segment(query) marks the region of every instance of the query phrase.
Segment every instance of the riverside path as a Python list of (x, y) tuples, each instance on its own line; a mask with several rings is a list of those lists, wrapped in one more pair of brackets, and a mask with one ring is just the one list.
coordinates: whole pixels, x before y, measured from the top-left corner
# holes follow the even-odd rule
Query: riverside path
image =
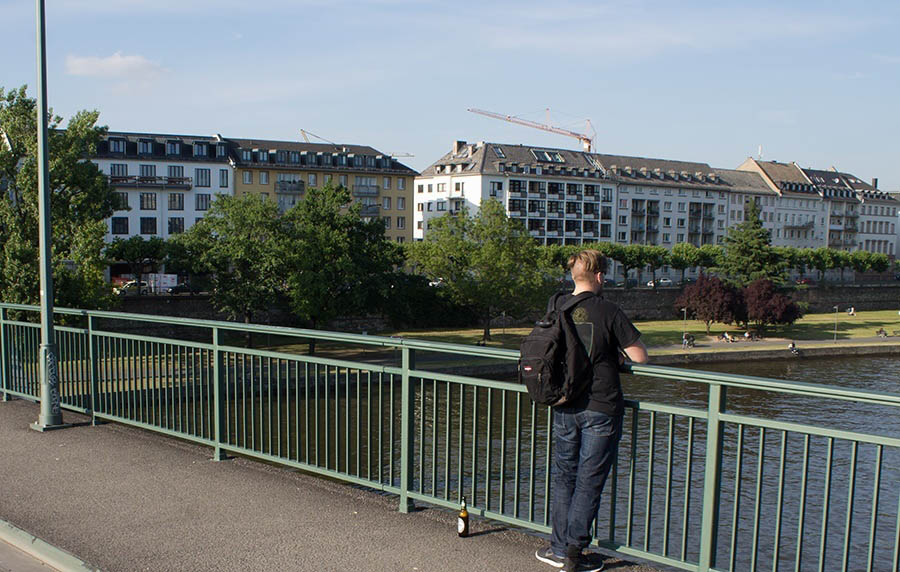
[[(92, 568), (108, 571), (239, 571), (268, 570), (293, 571), (539, 571), (551, 568), (535, 560), (533, 553), (544, 541), (496, 522), (474, 519), (472, 537), (457, 538), (454, 513), (427, 507), (405, 514), (398, 512), (396, 497), (241, 458), (213, 462), (210, 449), (114, 423), (97, 426), (76, 425), (90, 418), (67, 412), (64, 420), (77, 426), (41, 434), (28, 428), (38, 414), (38, 406), (23, 399), (0, 403), (0, 446), (4, 461), (0, 463), (0, 519), (80, 558)], [(610, 558), (606, 568), (623, 572), (652, 570)], [(27, 570), (52, 570), (31, 560)], [(0, 539), (0, 571), (4, 564), (4, 548)]]

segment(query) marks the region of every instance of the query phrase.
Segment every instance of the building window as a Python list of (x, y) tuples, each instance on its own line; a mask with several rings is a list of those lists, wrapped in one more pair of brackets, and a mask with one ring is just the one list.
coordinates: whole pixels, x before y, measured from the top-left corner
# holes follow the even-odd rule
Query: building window
[(141, 192), (140, 195), (140, 210), (156, 210), (157, 206), (157, 194), (154, 192)]
[(624, 225), (627, 224), (627, 216), (625, 215), (620, 215), (619, 218), (619, 223), (620, 225)]
[(397, 181), (397, 189), (400, 190), (405, 190), (406, 185), (406, 181), (405, 178), (398, 178)]
[(432, 184), (428, 184), (427, 187), (427, 192), (431, 193), (432, 191), (433, 193), (433, 186)]
[(268, 185), (269, 183), (269, 172), (267, 171), (261, 171), (259, 174), (259, 184), (262, 185)]
[(417, 192), (419, 193), (423, 193), (424, 189), (424, 185), (423, 184), (419, 184), (418, 186), (417, 184)]
[(383, 188), (387, 190), (391, 190), (391, 178), (389, 177), (383, 177)]
[(618, 232), (617, 239), (620, 242), (624, 242), (626, 239), (626, 232), (622, 231), (620, 232)]
[(200, 211), (205, 211), (209, 209), (211, 196), (210, 194), (202, 193), (195, 194), (196, 200), (195, 210)]
[(128, 217), (111, 217), (111, 234), (116, 235), (128, 235)]
[(391, 206), (391, 197), (383, 197), (382, 202), (382, 209), (386, 210), (390, 210)]
[(182, 166), (173, 165), (168, 167), (167, 172), (169, 180), (173, 179), (184, 180), (184, 167)]
[(247, 162), (251, 162), (252, 160), (252, 151), (248, 150), (243, 150), (242, 149), (241, 154), (242, 161)]
[(397, 229), (405, 229), (405, 216), (399, 216), (396, 221), (396, 225)]
[(168, 220), (168, 232), (170, 235), (184, 233), (184, 217), (170, 217)]
[(195, 157), (206, 157), (208, 153), (208, 149), (207, 144), (203, 143), (194, 143), (193, 148), (193, 153)]
[(325, 174), (323, 177), (323, 185), (327, 185), (331, 183), (333, 179), (333, 175), (329, 174)]
[(437, 205), (436, 210), (439, 211), (446, 211), (447, 207), (447, 205), (446, 201), (437, 201)]
[(226, 156), (226, 150), (225, 145), (221, 144), (220, 144), (216, 146), (216, 156), (220, 158)]
[(121, 139), (109, 139), (110, 153), (124, 153), (125, 151), (126, 144), (125, 140)]
[(503, 188), (503, 181), (499, 182), (490, 182), (490, 196), (495, 197), (499, 196), (502, 192)]
[(436, 188), (436, 192), (440, 193), (446, 191), (446, 183), (437, 183)]
[(246, 171), (242, 171), (242, 180), (243, 184), (252, 184), (252, 172), (250, 171), (244, 170)]
[(383, 217), (383, 221), (385, 226), (385, 229), (388, 230), (391, 228), (391, 217), (387, 216), (389, 217)]
[(152, 154), (152, 141), (147, 141), (141, 140), (143, 141), (139, 141), (138, 150), (139, 154)]
[(308, 174), (308, 185), (311, 187), (316, 187), (317, 185), (317, 176), (315, 173), (312, 173)]
[(417, 228), (418, 230), (422, 230), (423, 228), (423, 221), (417, 221)]
[(464, 192), (464, 182), (456, 182), (455, 185), (455, 191), (458, 192)]
[(268, 163), (269, 161), (269, 153), (266, 151), (258, 151), (257, 154), (258, 158), (258, 162), (263, 163)]
[(664, 243), (668, 243), (671, 242), (671, 235), (668, 233), (663, 233), (663, 241)]
[(168, 209), (174, 211), (179, 211), (184, 210), (184, 193), (170, 193), (168, 196)]
[(172, 141), (166, 142), (166, 155), (180, 155), (181, 152), (180, 147), (180, 142)]
[(124, 192), (115, 192), (113, 195), (114, 210), (126, 210), (129, 208), (128, 201), (128, 194)]
[(417, 206), (417, 211), (422, 212), (424, 211), (424, 203), (418, 203)]
[(397, 210), (405, 210), (405, 197), (398, 197), (397, 200)]
[(140, 217), (140, 234), (145, 235), (152, 235), (157, 233), (157, 219), (154, 217)]
[(227, 188), (229, 183), (228, 178), (229, 180), (228, 173), (229, 173), (227, 169), (219, 169), (219, 188)]
[(110, 175), (113, 177), (127, 177), (127, 164), (118, 164), (114, 163), (110, 165)]
[(210, 168), (195, 168), (195, 185), (198, 187), (210, 187)]
[(619, 208), (625, 209), (628, 208), (628, 199), (622, 198), (619, 201)]
[(345, 187), (347, 186), (347, 175), (340, 175), (339, 178), (339, 182), (340, 186)]
[(156, 165), (147, 165), (143, 164), (139, 166), (140, 178), (156, 178)]

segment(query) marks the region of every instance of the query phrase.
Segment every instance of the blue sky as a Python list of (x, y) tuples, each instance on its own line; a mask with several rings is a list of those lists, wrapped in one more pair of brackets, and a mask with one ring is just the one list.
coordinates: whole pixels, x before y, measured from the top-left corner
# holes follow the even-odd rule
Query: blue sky
[[(254, 2), (227, 0), (47, 0), (50, 105), (65, 118), (80, 109), (100, 109), (101, 122), (112, 129), (298, 140), (301, 128), (336, 142), (367, 144), (386, 152), (415, 154), (406, 163), (421, 170), (449, 150), (454, 139), (578, 148), (578, 141), (468, 113), (472, 106), (543, 122), (547, 106), (553, 124), (581, 132), (588, 117), (596, 130), (595, 147), (599, 152), (707, 162), (716, 167), (734, 168), (762, 146), (762, 157), (824, 169), (833, 165), (865, 179), (879, 177), (882, 190), (900, 191), (900, 43), (895, 40), (900, 17), (899, 2), (619, 2), (585, 1), (447, 2), (310, 0)], [(0, 0), (0, 85), (7, 88), (35, 83), (34, 1)]]

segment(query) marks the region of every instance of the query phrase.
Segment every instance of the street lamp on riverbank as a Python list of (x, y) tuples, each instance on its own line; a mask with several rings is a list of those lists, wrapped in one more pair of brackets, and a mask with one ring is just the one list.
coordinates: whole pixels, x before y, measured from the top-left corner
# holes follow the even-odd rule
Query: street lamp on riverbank
[(680, 309), (683, 313), (683, 337), (682, 339), (683, 341), (686, 335), (686, 318), (687, 308), (685, 307)]
[(837, 334), (838, 312), (838, 305), (835, 305), (834, 308), (835, 313), (834, 332), (834, 338), (833, 343), (836, 343), (837, 339)]
[(53, 324), (53, 286), (51, 268), (50, 191), (48, 135), (48, 115), (46, 75), (45, 0), (36, 0), (37, 38), (37, 80), (38, 84), (37, 97), (38, 128), (37, 137), (39, 229), (39, 266), (41, 321), (41, 341), (39, 353), (39, 362), (41, 385), (40, 403), (41, 407), (38, 421), (30, 426), (35, 430), (44, 431), (63, 427), (60, 401), (57, 356)]

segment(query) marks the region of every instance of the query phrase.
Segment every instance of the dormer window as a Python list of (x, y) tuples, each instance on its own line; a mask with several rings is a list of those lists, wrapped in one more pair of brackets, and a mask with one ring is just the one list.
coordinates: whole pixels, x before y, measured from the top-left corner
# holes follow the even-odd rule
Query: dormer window
[(258, 162), (263, 163), (268, 163), (269, 161), (269, 151), (259, 150), (257, 153), (258, 158)]
[(252, 160), (252, 151), (250, 150), (243, 150), (242, 149), (241, 154), (242, 161), (247, 162), (251, 162)]
[(291, 151), (289, 154), (289, 162), (293, 164), (299, 164), (300, 162), (300, 153), (296, 151)]
[(124, 139), (110, 139), (109, 141), (110, 153), (125, 153), (126, 142)]
[(138, 144), (138, 153), (144, 155), (148, 155), (152, 153), (152, 141), (146, 140), (141, 140)]
[(166, 144), (166, 154), (171, 155), (180, 156), (181, 152), (181, 143), (178, 141), (168, 141)]
[(373, 156), (366, 156), (366, 167), (370, 168), (374, 168), (376, 166), (375, 161), (375, 157)]
[(218, 144), (216, 147), (216, 157), (221, 158), (226, 156), (226, 148), (224, 144)]
[(276, 156), (276, 162), (281, 164), (282, 163), (286, 163), (287, 159), (287, 152), (285, 151), (277, 151)]
[(193, 155), (196, 157), (206, 157), (208, 153), (208, 149), (207, 144), (203, 143), (197, 143), (195, 142), (193, 146)]
[(493, 149), (494, 152), (498, 158), (505, 159), (506, 157), (504, 152), (501, 147), (497, 146), (494, 146)]

